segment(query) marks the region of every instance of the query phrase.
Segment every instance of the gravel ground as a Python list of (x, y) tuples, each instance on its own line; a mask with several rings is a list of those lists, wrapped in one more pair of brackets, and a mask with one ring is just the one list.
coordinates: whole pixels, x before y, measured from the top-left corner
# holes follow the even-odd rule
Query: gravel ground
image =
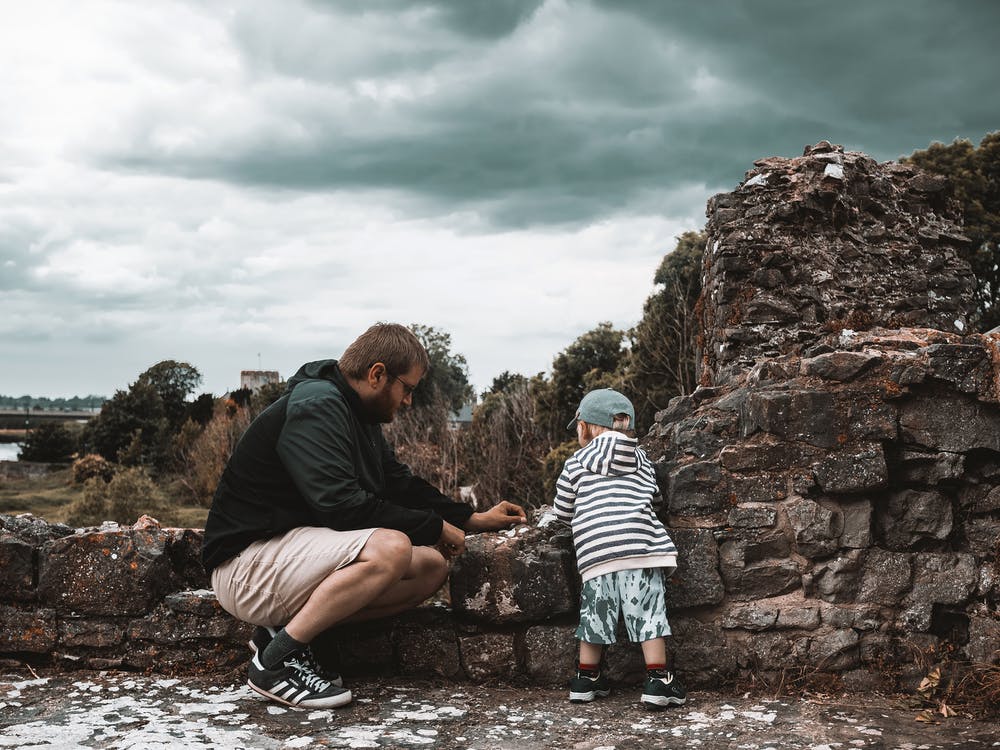
[(0, 748), (325, 748), (534, 749), (609, 750), (616, 748), (774, 749), (847, 750), (881, 749), (1000, 748), (1000, 723), (976, 720), (960, 715), (931, 725), (915, 721), (916, 711), (899, 699), (859, 696), (799, 699), (693, 692), (685, 706), (653, 712), (638, 705), (639, 688), (615, 690), (610, 697), (588, 705), (569, 704), (564, 690), (373, 680), (352, 683), (355, 703), (339, 710), (294, 710), (261, 700), (233, 675), (176, 679), (116, 672), (40, 673), (36, 676), (18, 671), (0, 674)]

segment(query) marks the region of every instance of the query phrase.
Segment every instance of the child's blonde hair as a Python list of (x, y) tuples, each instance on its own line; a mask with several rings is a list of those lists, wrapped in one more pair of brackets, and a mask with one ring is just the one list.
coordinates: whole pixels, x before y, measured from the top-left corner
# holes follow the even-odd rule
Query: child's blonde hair
[(579, 422), (582, 426), (582, 432), (584, 439), (588, 442), (592, 440), (597, 436), (607, 431), (612, 430), (624, 433), (630, 437), (634, 437), (634, 431), (631, 426), (631, 417), (628, 414), (622, 413), (614, 415), (611, 428), (590, 423), (580, 419)]

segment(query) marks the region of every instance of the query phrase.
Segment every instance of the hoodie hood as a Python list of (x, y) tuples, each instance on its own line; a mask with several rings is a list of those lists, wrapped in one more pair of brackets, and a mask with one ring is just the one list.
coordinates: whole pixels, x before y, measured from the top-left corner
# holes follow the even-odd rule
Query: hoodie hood
[(608, 431), (599, 435), (576, 454), (577, 460), (590, 472), (607, 476), (620, 476), (636, 473), (641, 463), (648, 460), (638, 446), (637, 440), (617, 431)]
[(329, 380), (333, 380), (332, 375), (336, 370), (337, 360), (328, 359), (310, 362), (302, 365), (292, 377), (287, 381), (286, 392), (290, 391), (297, 385), (307, 380), (324, 379)]

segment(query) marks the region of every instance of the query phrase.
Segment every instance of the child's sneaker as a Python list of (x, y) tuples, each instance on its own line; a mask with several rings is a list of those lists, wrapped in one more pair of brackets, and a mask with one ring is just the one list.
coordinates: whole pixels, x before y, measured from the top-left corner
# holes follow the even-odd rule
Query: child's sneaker
[(641, 700), (647, 707), (660, 708), (672, 705), (683, 705), (686, 701), (686, 691), (676, 678), (673, 672), (660, 669), (647, 671), (647, 678)]
[(574, 703), (584, 703), (593, 701), (596, 697), (606, 697), (610, 694), (609, 681), (600, 671), (578, 670), (575, 677), (570, 680), (570, 687), (569, 700)]
[(333, 708), (351, 703), (352, 695), (350, 691), (335, 685), (319, 676), (302, 660), (293, 655), (286, 659), (281, 665), (274, 669), (267, 669), (259, 662), (260, 652), (253, 656), (249, 666), (248, 686), (263, 696), (292, 707)]
[[(315, 673), (337, 687), (343, 687), (343, 679), (339, 673), (322, 665), (312, 652), (308, 645), (300, 654), (300, 660), (304, 661)], [(264, 650), (277, 633), (276, 629), (266, 626), (257, 626), (248, 644), (251, 651), (255, 654)]]

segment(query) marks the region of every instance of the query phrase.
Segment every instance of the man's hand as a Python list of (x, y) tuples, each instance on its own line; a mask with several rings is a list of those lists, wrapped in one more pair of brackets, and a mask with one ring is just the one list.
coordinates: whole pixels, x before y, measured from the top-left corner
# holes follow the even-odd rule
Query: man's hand
[(498, 530), (504, 528), (508, 528), (519, 523), (526, 523), (526, 516), (522, 507), (507, 501), (501, 501), (486, 512), (473, 513), (465, 525), (465, 530), (474, 532)]
[(446, 559), (451, 559), (463, 553), (465, 549), (465, 532), (457, 527), (447, 522), (443, 522), (441, 535), (436, 547)]

